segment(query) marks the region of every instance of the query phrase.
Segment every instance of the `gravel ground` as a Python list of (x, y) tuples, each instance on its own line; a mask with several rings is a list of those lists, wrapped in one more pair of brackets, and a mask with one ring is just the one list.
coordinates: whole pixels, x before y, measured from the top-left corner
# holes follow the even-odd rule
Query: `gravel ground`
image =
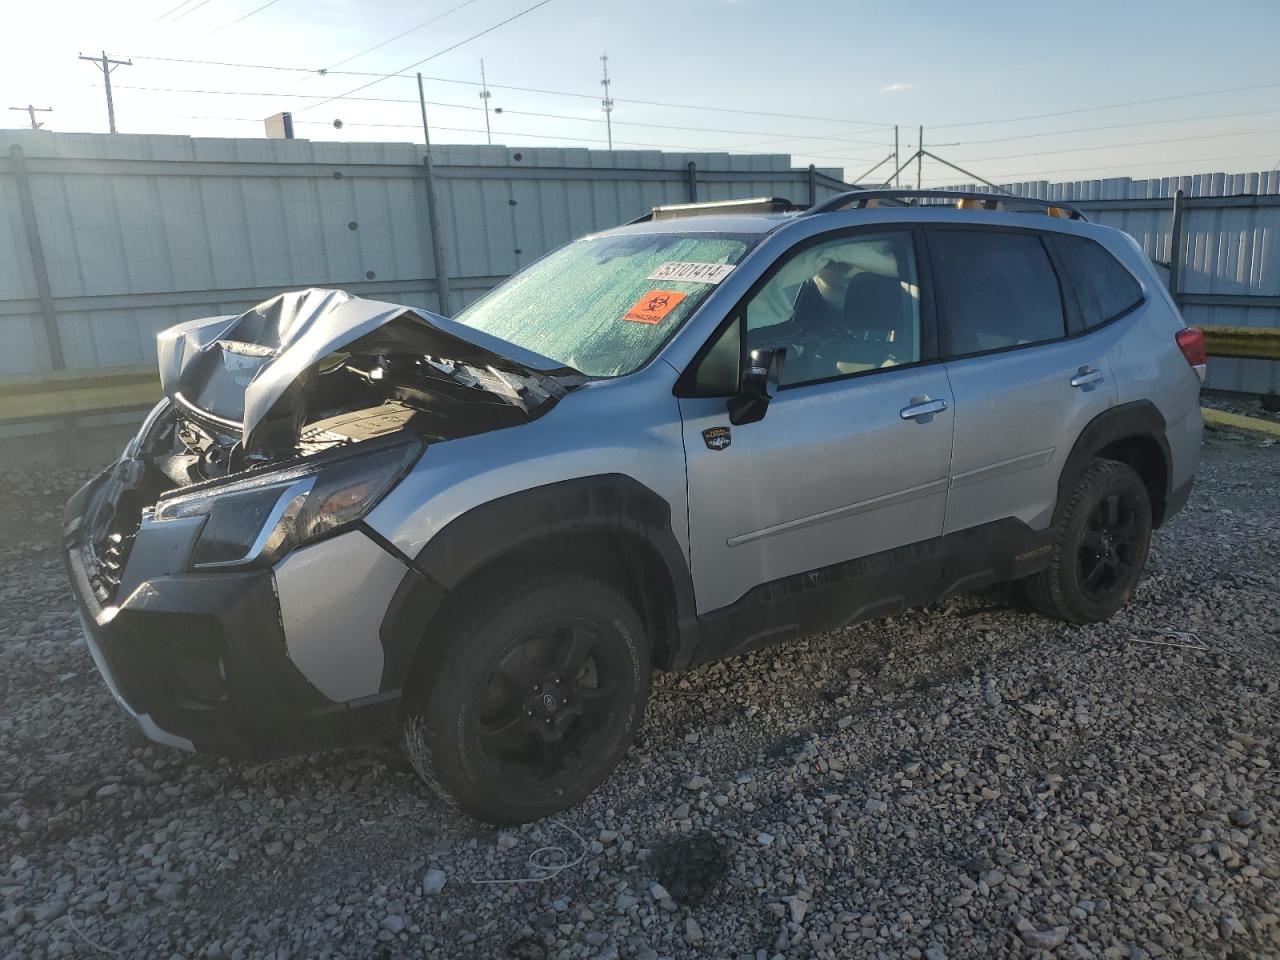
[[(112, 701), (80, 638), (56, 546), (56, 511), (78, 477), (66, 472), (3, 475), (13, 512), (0, 520), (0, 765), (0, 957), (771, 957), (1203, 956), (1280, 957), (1280, 709), (1277, 606), (1280, 585), (1280, 450), (1211, 437), (1193, 505), (1156, 536), (1148, 572), (1132, 605), (1105, 626), (1071, 629), (1022, 611), (1008, 588), (985, 592), (657, 682), (642, 736), (614, 777), (586, 803), (553, 822), (498, 832), (449, 814), (427, 795), (393, 747), (245, 766), (149, 747)], [(1147, 642), (1189, 640), (1160, 630), (1194, 631), (1207, 649)]]

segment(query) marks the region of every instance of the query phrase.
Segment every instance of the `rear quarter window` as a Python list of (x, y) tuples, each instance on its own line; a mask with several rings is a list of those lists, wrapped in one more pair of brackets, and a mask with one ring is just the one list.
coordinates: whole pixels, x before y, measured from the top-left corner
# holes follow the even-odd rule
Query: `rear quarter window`
[(1074, 293), (1084, 330), (1093, 329), (1114, 319), (1131, 309), (1143, 299), (1143, 292), (1138, 282), (1118, 260), (1099, 243), (1082, 237), (1055, 235), (1052, 240), (1066, 274), (1064, 280)]
[(1060, 339), (1066, 334), (1061, 293), (1053, 266), (1041, 240), (1036, 234), (959, 229), (932, 230), (929, 241), (941, 315), (944, 355), (955, 357)]

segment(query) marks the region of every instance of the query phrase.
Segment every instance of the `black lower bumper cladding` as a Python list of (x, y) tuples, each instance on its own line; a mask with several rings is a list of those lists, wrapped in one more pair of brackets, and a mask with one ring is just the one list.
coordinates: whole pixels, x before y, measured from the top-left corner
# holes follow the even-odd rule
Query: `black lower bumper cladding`
[(289, 659), (271, 570), (174, 575), (147, 580), (112, 607), (99, 605), (86, 574), (80, 531), (90, 526), (83, 511), (112, 508), (94, 500), (97, 479), (76, 494), (67, 507), (66, 561), (88, 640), (96, 649), (98, 662), (123, 703), (149, 733), (152, 725), (172, 739), (189, 741), (196, 751), (253, 761), (370, 741), (390, 731), (398, 715), (398, 697), (375, 698), (354, 704), (332, 702), (313, 687)]

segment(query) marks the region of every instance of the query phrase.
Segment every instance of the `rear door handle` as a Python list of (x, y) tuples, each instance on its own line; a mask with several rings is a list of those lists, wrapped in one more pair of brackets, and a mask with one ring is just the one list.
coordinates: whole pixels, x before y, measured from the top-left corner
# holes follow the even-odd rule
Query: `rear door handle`
[(900, 417), (905, 420), (912, 420), (943, 412), (947, 409), (947, 401), (940, 399), (930, 399), (926, 396), (923, 397), (913, 397), (909, 405), (900, 410)]
[(1076, 374), (1069, 381), (1072, 387), (1079, 388), (1091, 385), (1102, 381), (1102, 372), (1086, 366), (1080, 368)]

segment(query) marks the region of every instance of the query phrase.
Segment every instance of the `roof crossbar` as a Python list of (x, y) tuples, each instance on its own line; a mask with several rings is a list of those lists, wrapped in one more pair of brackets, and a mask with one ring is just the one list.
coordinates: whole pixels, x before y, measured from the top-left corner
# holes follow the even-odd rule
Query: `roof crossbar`
[(1045, 212), (1050, 216), (1081, 220), (1087, 219), (1079, 210), (1067, 202), (1045, 200), (996, 192), (914, 189), (855, 189), (829, 197), (804, 211), (804, 215), (827, 213), (850, 208), (865, 208), (874, 204), (889, 206), (920, 206), (922, 200), (951, 200), (957, 207), (968, 209), (1006, 210), (1012, 212)]

